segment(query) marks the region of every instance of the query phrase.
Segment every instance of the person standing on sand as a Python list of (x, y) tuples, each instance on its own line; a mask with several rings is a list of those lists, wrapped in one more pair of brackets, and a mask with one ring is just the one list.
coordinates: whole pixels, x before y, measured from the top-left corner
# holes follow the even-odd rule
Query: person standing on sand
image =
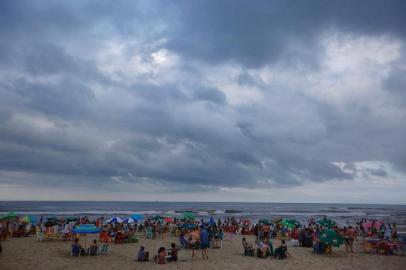
[(196, 250), (199, 246), (199, 234), (197, 230), (198, 229), (194, 229), (189, 235), (189, 245), (191, 246), (192, 250), (192, 261), (195, 256)]
[(202, 251), (202, 256), (204, 260), (206, 255), (206, 259), (208, 259), (208, 255), (207, 251), (209, 243), (209, 238), (208, 233), (202, 225), (200, 232), (200, 247)]

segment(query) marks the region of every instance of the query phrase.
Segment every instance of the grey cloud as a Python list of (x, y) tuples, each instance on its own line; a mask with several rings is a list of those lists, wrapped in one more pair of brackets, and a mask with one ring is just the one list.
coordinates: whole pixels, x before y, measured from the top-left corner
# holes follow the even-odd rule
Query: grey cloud
[[(317, 39), (324, 30), (333, 29), (366, 35), (390, 34), (404, 39), (404, 2), (358, 1), (350, 4), (346, 1), (328, 3), (321, 1), (293, 2), (289, 1), (227, 2), (220, 1), (163, 3), (158, 1), (132, 2), (89, 1), (81, 3), (31, 2), (29, 7), (14, 1), (1, 1), (0, 32), (3, 41), (0, 46), (0, 171), (20, 172), (36, 175), (31, 182), (58, 185), (58, 179), (101, 185), (111, 183), (113, 177), (119, 177), (123, 183), (150, 183), (186, 188), (246, 187), (250, 188), (301, 185), (304, 180), (319, 182), (335, 179), (352, 179), (354, 175), (342, 171), (332, 163), (338, 161), (353, 162), (367, 160), (389, 161), (406, 172), (404, 142), (406, 127), (398, 123), (390, 123), (375, 115), (367, 100), (358, 100), (344, 108), (332, 106), (298, 93), (286, 86), (268, 84), (248, 72), (266, 64), (285, 62), (287, 68), (306, 63), (305, 67), (315, 67), (323, 52), (318, 50)], [(138, 80), (115, 73), (115, 79), (101, 72), (95, 59), (85, 53), (102, 50), (102, 40), (117, 39), (124, 45), (127, 57), (132, 55), (135, 41), (141, 44), (140, 57), (145, 59), (160, 45), (178, 54), (181, 58), (180, 76), (169, 83), (159, 82), (159, 75), (143, 74)], [(220, 88), (209, 86), (201, 67), (229, 63), (244, 70), (234, 78), (236, 85), (255, 86), (264, 96), (253, 104), (232, 105)], [(385, 84), (390, 91), (399, 94), (404, 84), (401, 70), (393, 70)], [(49, 129), (20, 121), (16, 115), (33, 117), (53, 123)], [(158, 39), (163, 39), (161, 45), (151, 44)], [(14, 181), (31, 181), (16, 177)], [(2, 177), (0, 183), (7, 181)]]
[(185, 1), (180, 5), (175, 7), (178, 11), (174, 21), (178, 22), (170, 31), (169, 47), (179, 53), (192, 59), (197, 57), (204, 61), (215, 63), (226, 61), (234, 61), (250, 67), (257, 67), (273, 61), (290, 62), (295, 65), (312, 63), (318, 55), (318, 49), (316, 38), (324, 31), (335, 29), (356, 34), (377, 35), (390, 34), (404, 38), (406, 21), (404, 14), (406, 10), (406, 5), (404, 1), (377, 1), (305, 1), (301, 2), (293, 1), (256, 1), (255, 4), (245, 1), (207, 1), (203, 2)]

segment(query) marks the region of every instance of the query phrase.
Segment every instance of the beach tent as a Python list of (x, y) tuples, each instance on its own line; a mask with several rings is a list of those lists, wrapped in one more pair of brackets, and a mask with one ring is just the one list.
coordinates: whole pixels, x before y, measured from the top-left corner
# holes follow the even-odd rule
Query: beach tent
[(184, 219), (189, 220), (194, 220), (195, 218), (195, 214), (193, 212), (187, 211), (182, 213)]
[(338, 234), (333, 230), (329, 229), (328, 229), (321, 231), (319, 238), (320, 241), (325, 243), (326, 244), (331, 245), (335, 247), (339, 247), (344, 241), (343, 237)]
[(114, 217), (110, 219), (106, 222), (109, 223), (121, 223), (124, 221), (119, 217)]
[(301, 227), (301, 223), (298, 221), (294, 219), (286, 219), (281, 222), (282, 225), (288, 228)]
[(316, 223), (324, 227), (331, 228), (335, 226), (336, 226), (336, 222), (335, 221), (331, 219), (324, 218), (319, 220)]
[(144, 220), (144, 216), (142, 214), (138, 213), (135, 213), (131, 215), (131, 218), (136, 221), (138, 221), (136, 222), (140, 221)]
[(18, 216), (15, 214), (17, 213), (11, 212), (8, 213), (2, 216), (0, 216), (0, 221), (8, 221), (16, 219)]

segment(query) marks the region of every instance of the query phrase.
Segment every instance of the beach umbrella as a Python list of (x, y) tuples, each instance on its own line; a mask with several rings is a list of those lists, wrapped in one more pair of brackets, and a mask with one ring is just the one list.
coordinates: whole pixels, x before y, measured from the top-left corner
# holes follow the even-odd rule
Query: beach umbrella
[(16, 213), (12, 212), (10, 212), (2, 216), (0, 216), (0, 221), (8, 221), (16, 219), (17, 217)]
[(290, 228), (299, 227), (301, 226), (301, 223), (298, 221), (294, 219), (287, 219), (283, 220), (281, 224), (286, 227)]
[[(84, 225), (75, 226), (75, 227), (72, 231), (73, 233), (87, 235), (100, 234), (100, 228), (97, 227), (93, 224), (82, 224)], [(87, 237), (86, 239), (85, 237), (85, 249), (86, 247)]]
[(273, 223), (268, 219), (261, 219), (260, 218), (259, 223), (261, 223), (265, 225), (270, 225)]
[(119, 217), (114, 217), (110, 219), (106, 222), (109, 223), (121, 223), (124, 221)]
[(137, 222), (137, 221), (130, 217), (131, 218), (126, 218), (121, 221), (124, 223), (133, 223)]
[(373, 227), (377, 229), (378, 231), (381, 228), (384, 223), (382, 222), (384, 221), (374, 221), (376, 222), (371, 221), (369, 222), (363, 223), (362, 226), (364, 229), (364, 230), (368, 230)]
[(157, 215), (153, 217), (152, 218), (152, 219), (158, 221), (163, 219), (162, 216), (158, 215)]
[(83, 224), (81, 225), (75, 226), (75, 227), (72, 231), (73, 233), (80, 234), (95, 234), (100, 233), (100, 228), (97, 227), (93, 224)]
[(23, 222), (30, 224), (35, 224), (36, 222), (36, 221), (35, 217), (27, 215), (28, 216), (24, 216), (21, 220)]
[(247, 219), (246, 219), (241, 222), (245, 225), (250, 225), (251, 224), (251, 220)]
[(324, 227), (331, 228), (335, 226), (336, 226), (336, 222), (335, 221), (331, 219), (324, 218), (319, 220), (316, 223)]
[(45, 224), (44, 223), (45, 227), (52, 227), (56, 225), (58, 225), (58, 219), (55, 217), (49, 217), (48, 219), (47, 217)]
[(344, 240), (342, 236), (336, 233), (338, 232), (335, 231), (330, 229), (326, 229), (321, 232), (319, 238), (320, 241), (333, 246), (338, 247), (342, 244), (343, 244)]
[(73, 222), (77, 222), (78, 220), (78, 218), (74, 217), (69, 217), (65, 219), (65, 222), (68, 223)]
[(185, 223), (181, 225), (181, 228), (186, 229), (193, 229), (197, 228), (197, 225), (192, 223)]
[(131, 218), (136, 221), (140, 221), (144, 220), (144, 216), (143, 215), (138, 213), (135, 213), (131, 215)]
[(164, 220), (164, 222), (169, 223), (173, 222), (173, 218), (171, 217), (165, 217)]
[(278, 224), (282, 222), (284, 220), (280, 217), (276, 217), (272, 219), (272, 222)]
[(193, 220), (195, 219), (195, 215), (194, 213), (190, 211), (187, 211), (182, 213), (184, 219), (189, 220)]

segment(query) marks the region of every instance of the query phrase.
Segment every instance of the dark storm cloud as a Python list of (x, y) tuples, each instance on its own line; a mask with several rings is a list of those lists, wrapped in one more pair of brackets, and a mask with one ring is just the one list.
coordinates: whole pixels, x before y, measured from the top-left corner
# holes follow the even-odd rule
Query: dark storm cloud
[(386, 34), (405, 37), (406, 33), (405, 27), (406, 23), (406, 3), (402, 1), (385, 1), (381, 0), (371, 1), (289, 1), (280, 0), (276, 1), (258, 1), (254, 3), (247, 1), (183, 1), (178, 8), (175, 27), (171, 28), (169, 44), (170, 48), (193, 59), (197, 57), (204, 61), (216, 63), (223, 61), (235, 61), (242, 64), (255, 67), (263, 65), (271, 61), (287, 61), (293, 64), (314, 62), (316, 55), (313, 51), (318, 49), (315, 40), (321, 33), (332, 29), (359, 34), (374, 35)]
[[(0, 183), (10, 182), (25, 184), (31, 182), (58, 185), (58, 179), (81, 182), (85, 185), (97, 183), (101, 186), (117, 179), (123, 183), (141, 183), (145, 181), (182, 188), (237, 186), (250, 188), (300, 185), (305, 180), (320, 182), (335, 179), (351, 179), (353, 174), (344, 172), (332, 163), (338, 161), (353, 162), (367, 160), (389, 161), (406, 171), (404, 151), (401, 146), (406, 136), (404, 124), (393, 125), (373, 116), (367, 100), (359, 100), (342, 110), (296, 92), (286, 86), (267, 84), (258, 76), (250, 74), (247, 70), (283, 62), (283, 68), (302, 66), (312, 69), (324, 55), (317, 42), (324, 31), (337, 31), (369, 36), (391, 35), (401, 40), (405, 37), (406, 13), (404, 1), (240, 1), (183, 1), (168, 4), (164, 1), (93, 1), (75, 2), (45, 1), (0, 1), (0, 171), (26, 173), (22, 176), (0, 179)], [(170, 83), (162, 79), (172, 68), (155, 75), (151, 70), (139, 75), (133, 72), (122, 62), (104, 64), (120, 70), (106, 74), (101, 70), (99, 57), (106, 57), (105, 47), (110, 39), (123, 46), (124, 55), (129, 59), (135, 55), (145, 62), (161, 47), (177, 54), (183, 60)], [(253, 104), (233, 105), (221, 86), (212, 85), (201, 70), (231, 63), (243, 69), (233, 80), (238, 86), (258, 88), (263, 96)], [(390, 92), (403, 95), (403, 66), (391, 72), (384, 84)], [(371, 173), (384, 177), (386, 172), (377, 171)], [(231, 88), (231, 95), (240, 90)]]

